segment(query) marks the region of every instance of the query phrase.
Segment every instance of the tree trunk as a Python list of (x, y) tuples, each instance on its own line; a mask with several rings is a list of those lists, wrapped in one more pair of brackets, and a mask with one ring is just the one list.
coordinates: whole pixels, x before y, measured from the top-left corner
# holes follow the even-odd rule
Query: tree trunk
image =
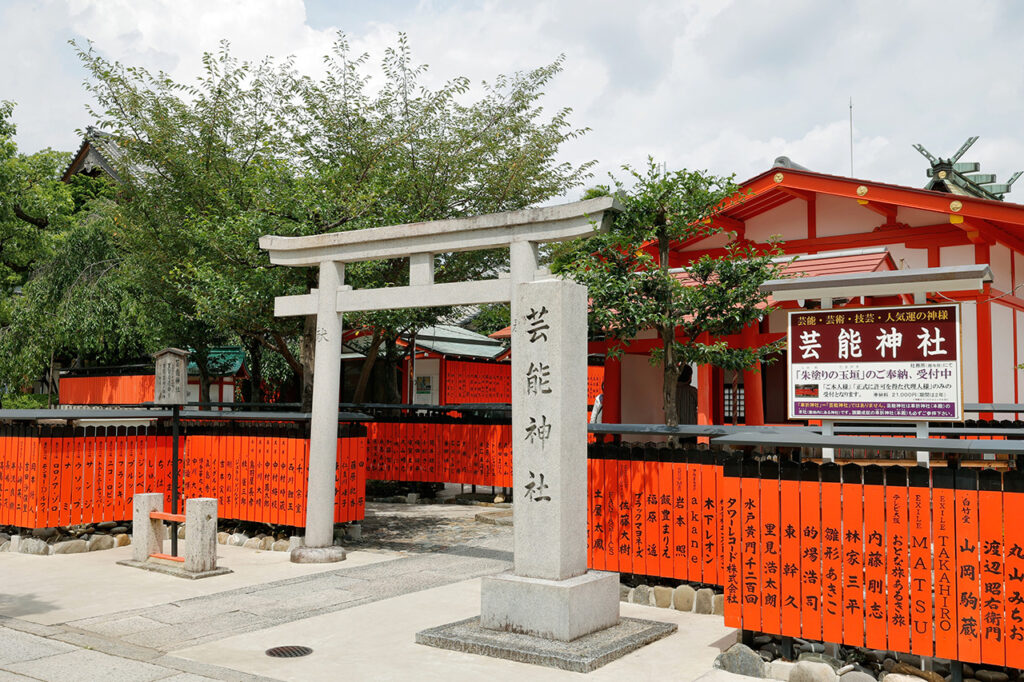
[(249, 402), (256, 403), (263, 403), (265, 400), (262, 386), (263, 382), (262, 375), (262, 345), (255, 339), (247, 338), (243, 338), (243, 344), (249, 356), (250, 394), (248, 398)]
[(397, 344), (396, 340), (392, 338), (388, 338), (385, 343), (385, 355), (387, 371), (386, 372), (385, 384), (387, 388), (387, 402), (394, 404), (401, 403), (401, 389), (398, 382), (398, 361)]
[(664, 421), (666, 426), (675, 426), (679, 425), (676, 389), (680, 373), (672, 343), (673, 339), (674, 328), (666, 327), (658, 330), (664, 347), (663, 358), (663, 397)]
[(312, 411), (313, 393), (314, 368), (316, 333), (316, 316), (306, 316), (304, 323), (303, 335), (300, 344), (300, 361), (302, 365), (302, 373), (301, 396), (302, 411), (307, 412)]
[(359, 403), (364, 402), (367, 387), (382, 344), (384, 339), (380, 328), (374, 330), (372, 340), (363, 363), (354, 394), (352, 399), (354, 403)]
[[(674, 345), (676, 328), (673, 324), (657, 328), (663, 347), (663, 403), (665, 426), (678, 426), (678, 410), (676, 402), (676, 387), (681, 371), (676, 357)], [(655, 217), (655, 225), (659, 227), (657, 231), (659, 254), (659, 267), (663, 278), (667, 280), (672, 277), (669, 271), (669, 260), (670, 240), (666, 224), (666, 215), (662, 209)], [(665, 294), (668, 299), (662, 302), (667, 314), (671, 305), (671, 289)], [(669, 437), (669, 443), (674, 446), (678, 440), (674, 437)]]
[(209, 354), (208, 349), (197, 349), (193, 356), (199, 375), (199, 395), (200, 409), (209, 409), (210, 397), (210, 377), (208, 359), (209, 361)]

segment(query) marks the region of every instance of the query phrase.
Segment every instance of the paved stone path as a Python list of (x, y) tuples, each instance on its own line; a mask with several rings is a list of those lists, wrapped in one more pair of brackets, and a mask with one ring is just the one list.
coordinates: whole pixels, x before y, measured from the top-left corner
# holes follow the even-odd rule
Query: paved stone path
[(362, 539), (348, 544), (352, 550), (387, 553), (395, 559), (347, 569), (343, 561), (335, 570), (127, 611), (47, 627), (14, 618), (0, 618), (0, 682), (9, 679), (72, 680), (162, 680), (178, 682), (193, 680), (258, 680), (254, 676), (169, 656), (167, 652), (330, 612), (506, 570), (512, 565), (512, 528), (475, 522), (478, 506), (372, 504), (369, 509)]

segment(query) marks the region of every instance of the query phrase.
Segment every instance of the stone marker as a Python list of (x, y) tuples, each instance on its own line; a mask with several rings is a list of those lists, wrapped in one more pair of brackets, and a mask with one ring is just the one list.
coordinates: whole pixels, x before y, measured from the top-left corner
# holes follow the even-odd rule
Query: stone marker
[(632, 603), (646, 605), (654, 605), (652, 592), (650, 586), (643, 584), (641, 584), (632, 589), (629, 596), (629, 602)]
[(20, 536), (12, 536), (12, 548), (17, 545), (16, 551), (27, 554), (38, 555), (45, 555), (49, 554), (50, 548), (46, 542), (37, 538), (25, 537), (21, 537), (19, 543), (15, 543), (14, 539)]
[(616, 625), (619, 619), (618, 582), (617, 574), (586, 570), (587, 443), (586, 422), (579, 416), (586, 401), (586, 338), (587, 288), (568, 281), (549, 280), (517, 284), (514, 290), (512, 336), (512, 412), (514, 523), (514, 572), (483, 578), (481, 627), (567, 641)]
[(137, 562), (146, 562), (151, 554), (162, 553), (164, 530), (163, 521), (150, 519), (150, 513), (156, 511), (162, 511), (164, 500), (163, 494), (157, 493), (142, 493), (134, 495), (133, 510), (133, 521), (134, 537), (132, 558)]
[(191, 498), (186, 501), (186, 524), (189, 530), (185, 540), (185, 558), (184, 567), (185, 571), (195, 573), (202, 573), (216, 570), (216, 558), (217, 538), (216, 534), (217, 502), (216, 498)]
[(52, 554), (62, 554), (83, 553), (88, 551), (88, 545), (86, 541), (79, 539), (74, 539), (56, 543), (52, 546), (51, 551)]
[(165, 348), (152, 355), (155, 361), (155, 376), (154, 403), (160, 405), (184, 405), (187, 401), (187, 389), (188, 381), (187, 368), (189, 352), (175, 348)]
[(111, 549), (115, 547), (115, 540), (113, 536), (105, 535), (97, 535), (88, 540), (88, 551), (97, 551)]

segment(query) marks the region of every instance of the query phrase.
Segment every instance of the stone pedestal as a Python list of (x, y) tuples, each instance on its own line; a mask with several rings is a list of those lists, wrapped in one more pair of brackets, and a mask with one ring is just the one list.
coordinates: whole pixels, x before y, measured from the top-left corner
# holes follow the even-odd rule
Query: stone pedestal
[(556, 581), (523, 577), (512, 574), (484, 577), (482, 581), (482, 606), (480, 624), (483, 628), (511, 632), (567, 642), (599, 630), (614, 626), (619, 622), (619, 589), (618, 574), (594, 571), (590, 571), (577, 577)]

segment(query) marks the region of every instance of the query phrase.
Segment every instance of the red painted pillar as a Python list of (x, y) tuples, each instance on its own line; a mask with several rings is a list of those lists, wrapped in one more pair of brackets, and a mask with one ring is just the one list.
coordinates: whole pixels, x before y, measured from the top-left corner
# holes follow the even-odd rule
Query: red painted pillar
[(602, 417), (603, 423), (621, 423), (621, 359), (606, 358), (605, 365)]
[[(751, 370), (744, 371), (744, 408), (745, 424), (750, 425), (764, 425), (764, 417), (761, 365), (757, 363)], [(753, 347), (758, 345), (759, 330), (756, 322), (745, 328), (743, 332), (743, 342), (746, 347)]]
[[(977, 359), (978, 367), (978, 403), (993, 403), (992, 321), (990, 295), (990, 284), (985, 284), (982, 294), (978, 299), (976, 318)], [(976, 264), (990, 264), (989, 244), (976, 244), (975, 249)], [(979, 414), (979, 419), (992, 419), (993, 414), (989, 412)]]

